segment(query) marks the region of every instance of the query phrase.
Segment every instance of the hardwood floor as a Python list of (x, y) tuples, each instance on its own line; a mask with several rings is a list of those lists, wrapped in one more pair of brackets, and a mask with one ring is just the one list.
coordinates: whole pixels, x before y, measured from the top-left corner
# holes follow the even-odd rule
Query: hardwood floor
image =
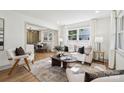
[(12, 74), (10, 75), (8, 75), (9, 69), (1, 71), (0, 72), (0, 82), (38, 82), (39, 80), (34, 76), (32, 76), (34, 75), (30, 73), (32, 72), (28, 72), (24, 67), (16, 67), (16, 68)]
[[(29, 71), (27, 70), (22, 66), (20, 67), (16, 67), (16, 68), (11, 75), (8, 75), (8, 73), (10, 69), (5, 69), (7, 70), (0, 71), (0, 82), (39, 82), (39, 81), (31, 72), (27, 72)], [(52, 56), (56, 54), (54, 53), (36, 53), (35, 56), (35, 61), (36, 63), (38, 59), (39, 60)], [(102, 63), (100, 62), (96, 62), (100, 64)], [(105, 64), (106, 66), (108, 65), (106, 64)]]
[[(8, 73), (10, 69), (5, 69), (7, 70), (0, 71), (0, 82), (38, 82), (39, 81), (32, 73), (27, 71), (23, 66), (19, 67), (16, 67), (16, 68), (11, 75), (8, 75)], [(36, 53), (35, 56), (35, 62), (38, 60), (49, 57), (55, 54), (56, 53)]]
[(36, 53), (35, 56), (35, 61), (40, 60), (45, 58), (50, 57), (56, 54), (52, 52), (48, 52), (50, 53)]

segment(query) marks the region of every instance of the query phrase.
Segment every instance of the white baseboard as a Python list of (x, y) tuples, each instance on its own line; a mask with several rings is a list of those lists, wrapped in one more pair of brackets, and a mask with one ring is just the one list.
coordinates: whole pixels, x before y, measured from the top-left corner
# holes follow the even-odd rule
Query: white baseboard
[(7, 69), (11, 67), (11, 65), (6, 65), (4, 66), (0, 66), (0, 71)]

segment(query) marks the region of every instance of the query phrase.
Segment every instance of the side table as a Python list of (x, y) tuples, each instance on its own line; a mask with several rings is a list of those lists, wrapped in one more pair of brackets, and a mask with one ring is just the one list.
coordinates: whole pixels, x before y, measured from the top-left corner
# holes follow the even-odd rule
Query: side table
[(94, 51), (94, 59), (99, 61), (103, 61), (104, 63), (104, 58), (105, 52), (103, 51)]

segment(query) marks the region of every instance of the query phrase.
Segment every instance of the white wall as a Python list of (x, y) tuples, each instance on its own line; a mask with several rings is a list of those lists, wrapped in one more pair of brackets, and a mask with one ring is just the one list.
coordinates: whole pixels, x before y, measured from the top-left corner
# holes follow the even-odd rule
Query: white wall
[(108, 17), (104, 18), (96, 19), (96, 26), (95, 37), (99, 36), (103, 37), (103, 41), (101, 45), (101, 50), (105, 52), (105, 58), (108, 59), (109, 55), (109, 46), (110, 48), (109, 42), (110, 44), (109, 38), (110, 30), (110, 26), (111, 22), (110, 17)]
[[(40, 26), (44, 26), (49, 28), (54, 29), (56, 30), (57, 28), (57, 26), (50, 23), (45, 22), (41, 20), (26, 16), (24, 16), (20, 14), (18, 14), (12, 11), (0, 11), (0, 18), (4, 18), (5, 20), (5, 38), (4, 40), (5, 50), (7, 49), (14, 48), (20, 46), (24, 47), (25, 45), (25, 32), (26, 34), (25, 29), (25, 24), (26, 22), (35, 24)], [(7, 59), (7, 57), (5, 51), (0, 51), (0, 67), (3, 66), (8, 65), (9, 63)]]
[[(102, 50), (105, 51), (105, 59), (108, 59), (109, 47), (109, 40), (110, 24), (110, 17), (106, 17), (102, 18), (94, 19), (93, 20), (82, 22), (74, 24), (68, 25), (61, 27), (60, 32), (61, 30), (60, 37), (63, 38), (64, 42), (63, 40), (64, 43), (62, 44), (67, 45), (75, 45), (75, 44), (80, 46), (82, 45), (89, 44), (93, 45), (94, 48), (94, 38), (97, 36), (102, 36), (104, 41), (102, 44)], [(89, 41), (78, 41), (80, 40), (73, 41), (69, 41), (68, 38), (68, 30), (71, 29), (84, 27), (86, 26), (90, 26), (91, 32), (90, 31), (91, 35), (90, 38), (92, 39)]]

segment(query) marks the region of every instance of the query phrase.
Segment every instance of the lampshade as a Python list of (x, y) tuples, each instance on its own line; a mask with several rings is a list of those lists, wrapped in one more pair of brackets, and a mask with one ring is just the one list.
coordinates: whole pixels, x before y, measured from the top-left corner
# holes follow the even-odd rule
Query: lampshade
[(95, 37), (95, 42), (102, 43), (103, 41), (103, 37)]

